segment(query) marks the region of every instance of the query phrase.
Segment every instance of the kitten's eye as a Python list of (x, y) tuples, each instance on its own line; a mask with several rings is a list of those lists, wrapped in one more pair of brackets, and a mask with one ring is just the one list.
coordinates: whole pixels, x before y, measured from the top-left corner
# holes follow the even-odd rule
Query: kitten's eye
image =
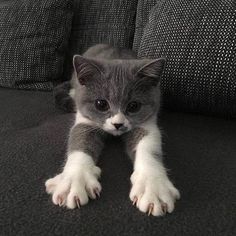
[(98, 99), (95, 101), (95, 106), (97, 110), (102, 111), (107, 111), (109, 109), (109, 105), (107, 101), (106, 100)]
[(128, 111), (126, 112), (134, 113), (138, 112), (141, 108), (141, 103), (136, 101), (132, 101), (134, 102), (130, 102), (128, 105), (126, 110)]

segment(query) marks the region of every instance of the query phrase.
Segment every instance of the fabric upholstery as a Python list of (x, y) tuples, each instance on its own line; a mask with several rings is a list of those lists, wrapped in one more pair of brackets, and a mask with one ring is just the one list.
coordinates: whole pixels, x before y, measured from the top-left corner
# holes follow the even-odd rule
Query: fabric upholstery
[(0, 48), (0, 86), (7, 87), (25, 89), (29, 89), (48, 90), (52, 88), (52, 82), (61, 79), (65, 57), (65, 51), (67, 47), (72, 21), (72, 14), (73, 0), (18, 0), (0, 1)]
[(157, 218), (143, 214), (133, 207), (128, 197), (130, 186), (129, 178), (132, 171), (132, 167), (120, 141), (114, 138), (109, 140), (101, 156), (99, 164), (103, 171), (101, 181), (103, 189), (99, 200), (94, 200), (80, 209), (70, 210), (53, 205), (50, 197), (45, 191), (44, 181), (60, 171), (64, 162), (68, 133), (74, 119), (72, 114), (65, 114), (55, 109), (53, 94), (46, 92), (0, 89), (0, 194), (0, 235), (77, 235), (81, 236), (96, 235), (125, 235), (132, 236), (181, 235), (185, 236), (196, 235), (228, 236), (236, 233), (236, 217), (235, 213), (236, 205), (236, 187), (235, 183), (236, 173), (235, 145), (236, 135), (236, 121), (181, 113), (167, 112), (161, 114), (159, 123), (161, 127), (164, 141), (165, 161), (170, 177), (181, 192), (182, 198), (177, 202), (175, 211), (163, 217)]
[(176, 0), (163, 0), (156, 4), (150, 14), (148, 23), (145, 28), (138, 52), (139, 58), (148, 57), (152, 58), (163, 57), (167, 57), (167, 64), (162, 81), (162, 87), (164, 95), (164, 105), (170, 109), (194, 112), (199, 112), (207, 114), (218, 114), (224, 116), (229, 116), (236, 117), (236, 72), (235, 68), (236, 62), (236, 6), (234, 0), (228, 0), (224, 1), (218, 0), (213, 1), (209, 0), (200, 1)]
[(66, 80), (70, 79), (72, 66), (72, 56), (75, 54), (81, 54), (87, 50), (91, 46), (98, 43), (107, 43), (115, 46), (128, 48), (132, 48), (135, 26), (135, 20), (137, 5), (137, 0), (131, 0), (127, 1), (121, 0), (88, 0), (84, 1), (80, 0), (74, 0), (74, 16), (72, 30), (70, 40), (70, 47), (67, 58), (67, 62), (66, 69), (64, 75), (64, 79)]
[[(74, 115), (65, 113), (57, 109), (52, 92), (14, 90), (0, 87), (0, 235), (6, 236), (17, 235), (55, 235), (104, 236), (109, 235), (146, 236), (163, 235), (170, 236), (175, 235), (188, 236), (192, 235), (227, 236), (236, 235), (236, 217), (235, 213), (236, 205), (236, 161), (235, 156), (236, 124), (235, 120), (166, 111), (161, 112), (159, 122), (162, 131), (165, 162), (169, 175), (181, 193), (181, 199), (177, 202), (175, 211), (171, 214), (157, 218), (143, 214), (133, 206), (128, 197), (130, 186), (130, 176), (132, 172), (132, 166), (119, 139), (113, 138), (108, 141), (98, 164), (102, 169), (102, 175), (101, 182), (103, 187), (100, 199), (91, 201), (85, 206), (80, 209), (70, 210), (53, 205), (50, 197), (45, 191), (44, 181), (61, 171), (65, 158), (68, 134), (74, 120)], [(122, 10), (124, 6), (131, 6), (135, 1), (103, 1), (82, 1), (75, 0), (76, 7), (74, 11), (84, 6), (82, 13), (75, 16), (73, 26), (81, 35), (81, 40), (71, 37), (70, 56), (73, 52), (80, 53), (93, 43), (102, 42), (106, 39), (114, 45), (131, 47), (125, 37), (131, 38), (131, 34), (127, 30), (134, 30), (133, 25), (125, 27), (120, 31), (122, 35), (116, 35), (114, 31), (116, 26), (121, 27), (112, 16), (119, 17), (115, 10), (109, 17), (112, 2), (119, 5)], [(152, 42), (152, 34), (156, 37), (149, 24), (154, 24), (156, 7), (153, 10), (148, 23), (148, 12), (141, 12), (140, 8), (149, 11), (154, 1), (150, 0), (146, 1), (139, 0), (137, 16), (137, 22), (135, 36), (142, 34), (144, 25), (148, 24), (144, 31), (143, 40), (149, 37)], [(167, 90), (167, 76), (163, 76), (163, 84), (165, 91), (164, 104), (170, 104), (172, 108), (178, 102), (173, 100), (172, 90)], [(36, 84), (26, 83), (31, 88), (50, 89), (49, 83), (44, 79)], [(4, 3), (7, 7), (14, 2), (18, 6), (30, 1), (9, 1), (0, 1), (0, 12), (2, 17)], [(189, 110), (179, 93), (176, 98), (179, 102), (175, 109)], [(102, 11), (98, 10), (97, 2), (101, 4), (101, 9), (107, 9), (103, 20), (96, 18)], [(150, 45), (148, 41), (142, 41), (139, 54), (145, 53), (145, 42), (148, 49)], [(17, 81), (23, 77), (12, 75), (11, 81)], [(139, 49), (139, 39), (135, 38), (134, 48)], [(58, 16), (56, 7), (53, 12), (49, 10), (52, 17)], [(191, 14), (196, 15), (201, 13), (194, 11), (199, 8), (195, 5)], [(199, 112), (198, 100), (193, 100), (193, 104)], [(98, 21), (104, 31), (96, 31)], [(92, 22), (90, 30), (86, 24), (90, 17)], [(173, 61), (169, 64), (175, 69), (174, 74), (178, 71)], [(188, 85), (180, 76), (181, 86)], [(225, 98), (226, 94), (223, 85), (221, 97)], [(172, 12), (166, 9), (170, 16), (175, 13), (178, 8)], [(199, 80), (193, 77), (193, 86)], [(150, 51), (147, 56), (157, 57)], [(0, 18), (0, 33), (2, 29), (2, 18)], [(156, 30), (161, 33), (163, 29), (158, 26)], [(151, 49), (155, 53), (156, 41)], [(212, 84), (215, 80), (208, 80), (207, 84)], [(51, 0), (45, 1), (40, 2), (51, 4)], [(191, 47), (182, 47), (191, 52)], [(173, 91), (177, 94), (176, 87), (172, 86)], [(114, 25), (109, 28), (108, 20)], [(1, 73), (0, 82), (2, 86), (3, 78)], [(31, 1), (32, 7), (35, 3), (40, 1)], [(160, 0), (158, 9), (164, 1)], [(200, 1), (188, 1), (195, 4)], [(26, 84), (20, 84), (20, 86), (26, 88)], [(219, 4), (218, 0), (210, 3)], [(35, 14), (41, 13), (38, 8)], [(222, 21), (223, 25), (228, 21)], [(181, 67), (186, 66), (182, 62)], [(202, 7), (206, 5), (204, 1)], [(230, 1), (220, 1), (225, 3)], [(94, 14), (90, 14), (90, 9)], [(182, 96), (187, 97), (187, 93)], [(213, 14), (206, 11), (209, 15)]]
[(121, 47), (132, 48), (132, 44), (134, 35), (135, 19), (137, 4), (137, 0), (123, 1), (125, 0), (90, 0), (86, 1), (76, 0), (74, 7), (74, 17), (71, 35), (70, 42), (71, 49), (73, 53), (82, 53), (89, 47), (95, 44), (100, 43), (106, 43)]
[(138, 0), (136, 17), (135, 30), (134, 38), (133, 43), (133, 49), (136, 53), (138, 50), (143, 34), (144, 29), (148, 21), (150, 14), (151, 11), (156, 4), (160, 4), (161, 0)]

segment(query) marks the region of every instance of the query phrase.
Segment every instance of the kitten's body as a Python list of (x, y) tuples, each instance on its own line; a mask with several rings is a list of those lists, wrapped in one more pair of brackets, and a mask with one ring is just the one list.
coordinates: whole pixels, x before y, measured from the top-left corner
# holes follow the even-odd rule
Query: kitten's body
[(104, 145), (104, 141), (108, 134), (119, 135), (125, 140), (127, 151), (134, 163), (134, 171), (131, 177), (132, 186), (130, 194), (130, 199), (140, 210), (157, 216), (165, 213), (165, 211), (172, 212), (174, 208), (174, 202), (179, 196), (179, 192), (168, 179), (162, 160), (161, 135), (156, 123), (160, 100), (159, 80), (164, 66), (164, 59), (150, 60), (137, 60), (133, 51), (116, 49), (108, 45), (97, 45), (89, 49), (83, 56), (74, 56), (74, 72), (72, 77), (70, 93), (75, 105), (76, 115), (76, 121), (71, 130), (68, 145), (68, 158), (62, 173), (46, 182), (47, 191), (51, 194), (54, 204), (66, 206), (70, 208), (86, 204), (89, 197), (93, 199), (100, 194), (101, 186), (98, 180), (101, 170), (95, 165)]

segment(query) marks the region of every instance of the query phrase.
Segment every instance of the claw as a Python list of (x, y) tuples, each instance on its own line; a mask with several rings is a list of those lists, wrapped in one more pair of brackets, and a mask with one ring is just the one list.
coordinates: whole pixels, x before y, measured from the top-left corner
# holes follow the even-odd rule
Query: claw
[(163, 213), (166, 214), (167, 210), (168, 207), (166, 203), (162, 203), (161, 205)]
[(148, 215), (149, 217), (152, 213), (154, 206), (154, 204), (152, 202), (151, 204), (149, 204), (148, 211)]
[(100, 192), (98, 188), (95, 188), (94, 191), (95, 195), (100, 198)]
[(135, 205), (136, 205), (136, 204), (138, 200), (139, 199), (135, 196), (133, 199), (133, 203), (131, 204)]
[(63, 205), (63, 201), (61, 197), (59, 195), (58, 198), (58, 205), (61, 207)]
[(77, 197), (75, 197), (75, 201), (78, 208), (80, 208), (80, 199)]

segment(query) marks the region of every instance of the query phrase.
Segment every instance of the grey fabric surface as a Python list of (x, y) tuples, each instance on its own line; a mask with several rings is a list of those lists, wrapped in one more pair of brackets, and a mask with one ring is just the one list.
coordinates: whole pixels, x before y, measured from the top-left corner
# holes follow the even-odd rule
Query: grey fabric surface
[(181, 192), (182, 198), (178, 201), (174, 212), (161, 218), (149, 217), (143, 214), (133, 207), (128, 197), (130, 186), (129, 178), (132, 171), (132, 167), (120, 141), (116, 139), (109, 139), (99, 164), (103, 171), (101, 181), (103, 189), (99, 200), (95, 200), (80, 209), (68, 210), (53, 205), (49, 196), (45, 193), (44, 181), (60, 171), (65, 157), (66, 145), (69, 131), (74, 119), (72, 114), (64, 114), (55, 109), (52, 93), (45, 92), (0, 89), (0, 213), (0, 236), (57, 235), (75, 235), (82, 236), (95, 235), (108, 236), (113, 235), (142, 236), (163, 235), (168, 236), (179, 235), (188, 236), (192, 235), (229, 236), (236, 234), (235, 216), (236, 200), (236, 187), (235, 183), (236, 173), (235, 145), (236, 135), (236, 122), (232, 120), (170, 112), (160, 114), (160, 123), (163, 135), (166, 167), (170, 169), (169, 175)]
[(162, 79), (162, 89), (164, 93), (164, 105), (170, 109), (194, 112), (199, 112), (207, 114), (218, 114), (224, 116), (231, 116), (236, 117), (236, 72), (235, 68), (236, 62), (236, 6), (234, 0), (228, 0), (224, 1), (218, 0), (213, 1), (209, 0), (198, 0), (194, 1), (182, 0), (162, 0), (152, 11), (147, 25), (144, 31), (140, 46), (138, 50), (138, 56), (154, 58), (159, 57), (167, 57), (167, 66)]
[(89, 47), (97, 43), (106, 43), (117, 46), (131, 48), (133, 40), (135, 23), (135, 19), (137, 4), (137, 0), (123, 1), (125, 0), (89, 0), (85, 1), (79, 0), (75, 0), (74, 13), (74, 17), (71, 35), (70, 40), (70, 50), (74, 53), (82, 53)]
[(137, 0), (86, 0), (87, 1), (79, 0), (74, 0), (74, 16), (72, 30), (70, 40), (70, 47), (67, 58), (67, 64), (66, 69), (64, 75), (64, 80), (69, 79), (72, 66), (72, 56), (75, 54), (81, 54), (91, 46), (98, 43), (107, 43), (115, 46), (128, 48), (132, 48), (135, 26), (135, 20), (137, 5)]
[(150, 13), (153, 8), (156, 4), (160, 4), (161, 0), (138, 0), (136, 17), (135, 30), (134, 38), (133, 43), (133, 47), (132, 47), (135, 52), (137, 52), (142, 38), (144, 29), (148, 22)]
[(0, 77), (0, 86), (24, 89), (31, 89), (48, 90), (52, 88), (52, 82), (61, 79), (65, 57), (65, 51), (67, 47), (72, 21), (72, 14), (73, 0), (17, 0), (11, 0), (9, 1), (0, 1)]

